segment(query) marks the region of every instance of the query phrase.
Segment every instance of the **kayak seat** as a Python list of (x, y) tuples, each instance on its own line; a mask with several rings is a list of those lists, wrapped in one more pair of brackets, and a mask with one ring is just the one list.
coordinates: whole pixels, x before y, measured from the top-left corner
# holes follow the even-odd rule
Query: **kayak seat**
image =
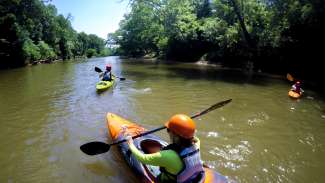
[(162, 148), (163, 147), (158, 141), (150, 139), (146, 139), (140, 142), (142, 143), (140, 144), (142, 151), (146, 154), (150, 154), (154, 153), (159, 152)]
[[(158, 141), (151, 139), (146, 139), (140, 142), (140, 144), (141, 150), (146, 154), (150, 154), (158, 152), (163, 148), (163, 145), (158, 142)], [(144, 163), (144, 168), (149, 172), (150, 172), (149, 176), (153, 179), (151, 180), (155, 180), (161, 172), (160, 173), (160, 168), (157, 166), (155, 166), (147, 164), (145, 165)]]
[(105, 85), (106, 87), (107, 83), (105, 82), (100, 82), (99, 85)]

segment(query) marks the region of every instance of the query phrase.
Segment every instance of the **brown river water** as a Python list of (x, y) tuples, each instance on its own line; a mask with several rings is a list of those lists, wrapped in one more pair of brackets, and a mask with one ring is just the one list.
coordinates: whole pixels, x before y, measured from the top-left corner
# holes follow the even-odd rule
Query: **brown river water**
[[(80, 145), (92, 141), (108, 141), (105, 118), (106, 112), (112, 112), (151, 129), (159, 127), (172, 115), (176, 113), (194, 114), (222, 100), (233, 99), (231, 103), (196, 119), (197, 127), (197, 135), (201, 140), (201, 154), (203, 160), (217, 171), (239, 182), (310, 182), (321, 183), (325, 181), (325, 104), (321, 97), (311, 90), (306, 89), (303, 98), (296, 100), (289, 99), (287, 93), (291, 85), (288, 81), (263, 77), (248, 78), (244, 75), (236, 71), (215, 69), (215, 67), (190, 64), (158, 64), (153, 62), (122, 60), (116, 57), (90, 59), (86, 61), (71, 61), (0, 71), (0, 183), (33, 183), (44, 182), (72, 183), (137, 182), (131, 171), (115, 148), (104, 154), (96, 156), (87, 156), (79, 150)], [(103, 69), (106, 63), (112, 64), (114, 74), (126, 78), (126, 81), (117, 81), (114, 87), (102, 93), (96, 93), (95, 86), (99, 76), (94, 70), (95, 65)], [(166, 131), (156, 133), (164, 139), (168, 140)]]

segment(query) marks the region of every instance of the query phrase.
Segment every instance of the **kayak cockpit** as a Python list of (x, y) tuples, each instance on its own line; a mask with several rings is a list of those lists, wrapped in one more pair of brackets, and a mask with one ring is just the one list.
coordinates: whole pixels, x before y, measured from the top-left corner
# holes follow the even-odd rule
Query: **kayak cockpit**
[(100, 85), (107, 86), (107, 82), (101, 81), (96, 85)]
[[(140, 141), (139, 146), (143, 153), (148, 154), (156, 153), (162, 150), (162, 148), (168, 145), (166, 142), (157, 139), (151, 138), (147, 138)], [(156, 179), (161, 172), (160, 171), (160, 167), (147, 164), (142, 164), (143, 167), (148, 177), (150, 177), (151, 180), (156, 180)]]
[(158, 141), (151, 139), (146, 139), (142, 141), (141, 140), (140, 146), (142, 150), (145, 154), (150, 154), (158, 152), (163, 148), (163, 145)]

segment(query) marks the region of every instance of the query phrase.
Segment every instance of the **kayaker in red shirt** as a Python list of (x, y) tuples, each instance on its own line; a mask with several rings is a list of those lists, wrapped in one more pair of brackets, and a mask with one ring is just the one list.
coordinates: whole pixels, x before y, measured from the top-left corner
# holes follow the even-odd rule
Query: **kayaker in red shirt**
[(182, 114), (178, 114), (171, 117), (170, 119), (165, 125), (171, 141), (171, 144), (165, 147), (160, 151), (155, 153), (149, 154), (145, 154), (138, 150), (133, 143), (132, 137), (130, 136), (127, 137), (129, 147), (131, 151), (138, 160), (143, 163), (152, 165), (159, 166), (161, 172), (158, 178), (157, 182), (201, 182), (204, 178), (204, 172), (203, 163), (200, 156), (200, 142), (198, 138), (194, 136), (196, 128), (193, 120), (189, 116)]

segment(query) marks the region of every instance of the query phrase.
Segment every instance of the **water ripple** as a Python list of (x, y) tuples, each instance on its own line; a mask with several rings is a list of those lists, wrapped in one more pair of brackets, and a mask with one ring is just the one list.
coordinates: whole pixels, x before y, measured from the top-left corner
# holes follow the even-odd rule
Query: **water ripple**
[(269, 115), (265, 112), (259, 112), (248, 119), (247, 122), (249, 126), (255, 126), (260, 124), (270, 119)]
[(224, 161), (223, 166), (229, 168), (233, 169), (237, 169), (240, 168), (242, 163), (240, 162), (248, 161), (248, 159), (250, 155), (253, 151), (252, 152), (251, 147), (248, 141), (241, 141), (240, 144), (234, 146), (230, 145), (223, 145), (215, 148), (209, 151), (209, 153), (215, 156), (221, 157)]

